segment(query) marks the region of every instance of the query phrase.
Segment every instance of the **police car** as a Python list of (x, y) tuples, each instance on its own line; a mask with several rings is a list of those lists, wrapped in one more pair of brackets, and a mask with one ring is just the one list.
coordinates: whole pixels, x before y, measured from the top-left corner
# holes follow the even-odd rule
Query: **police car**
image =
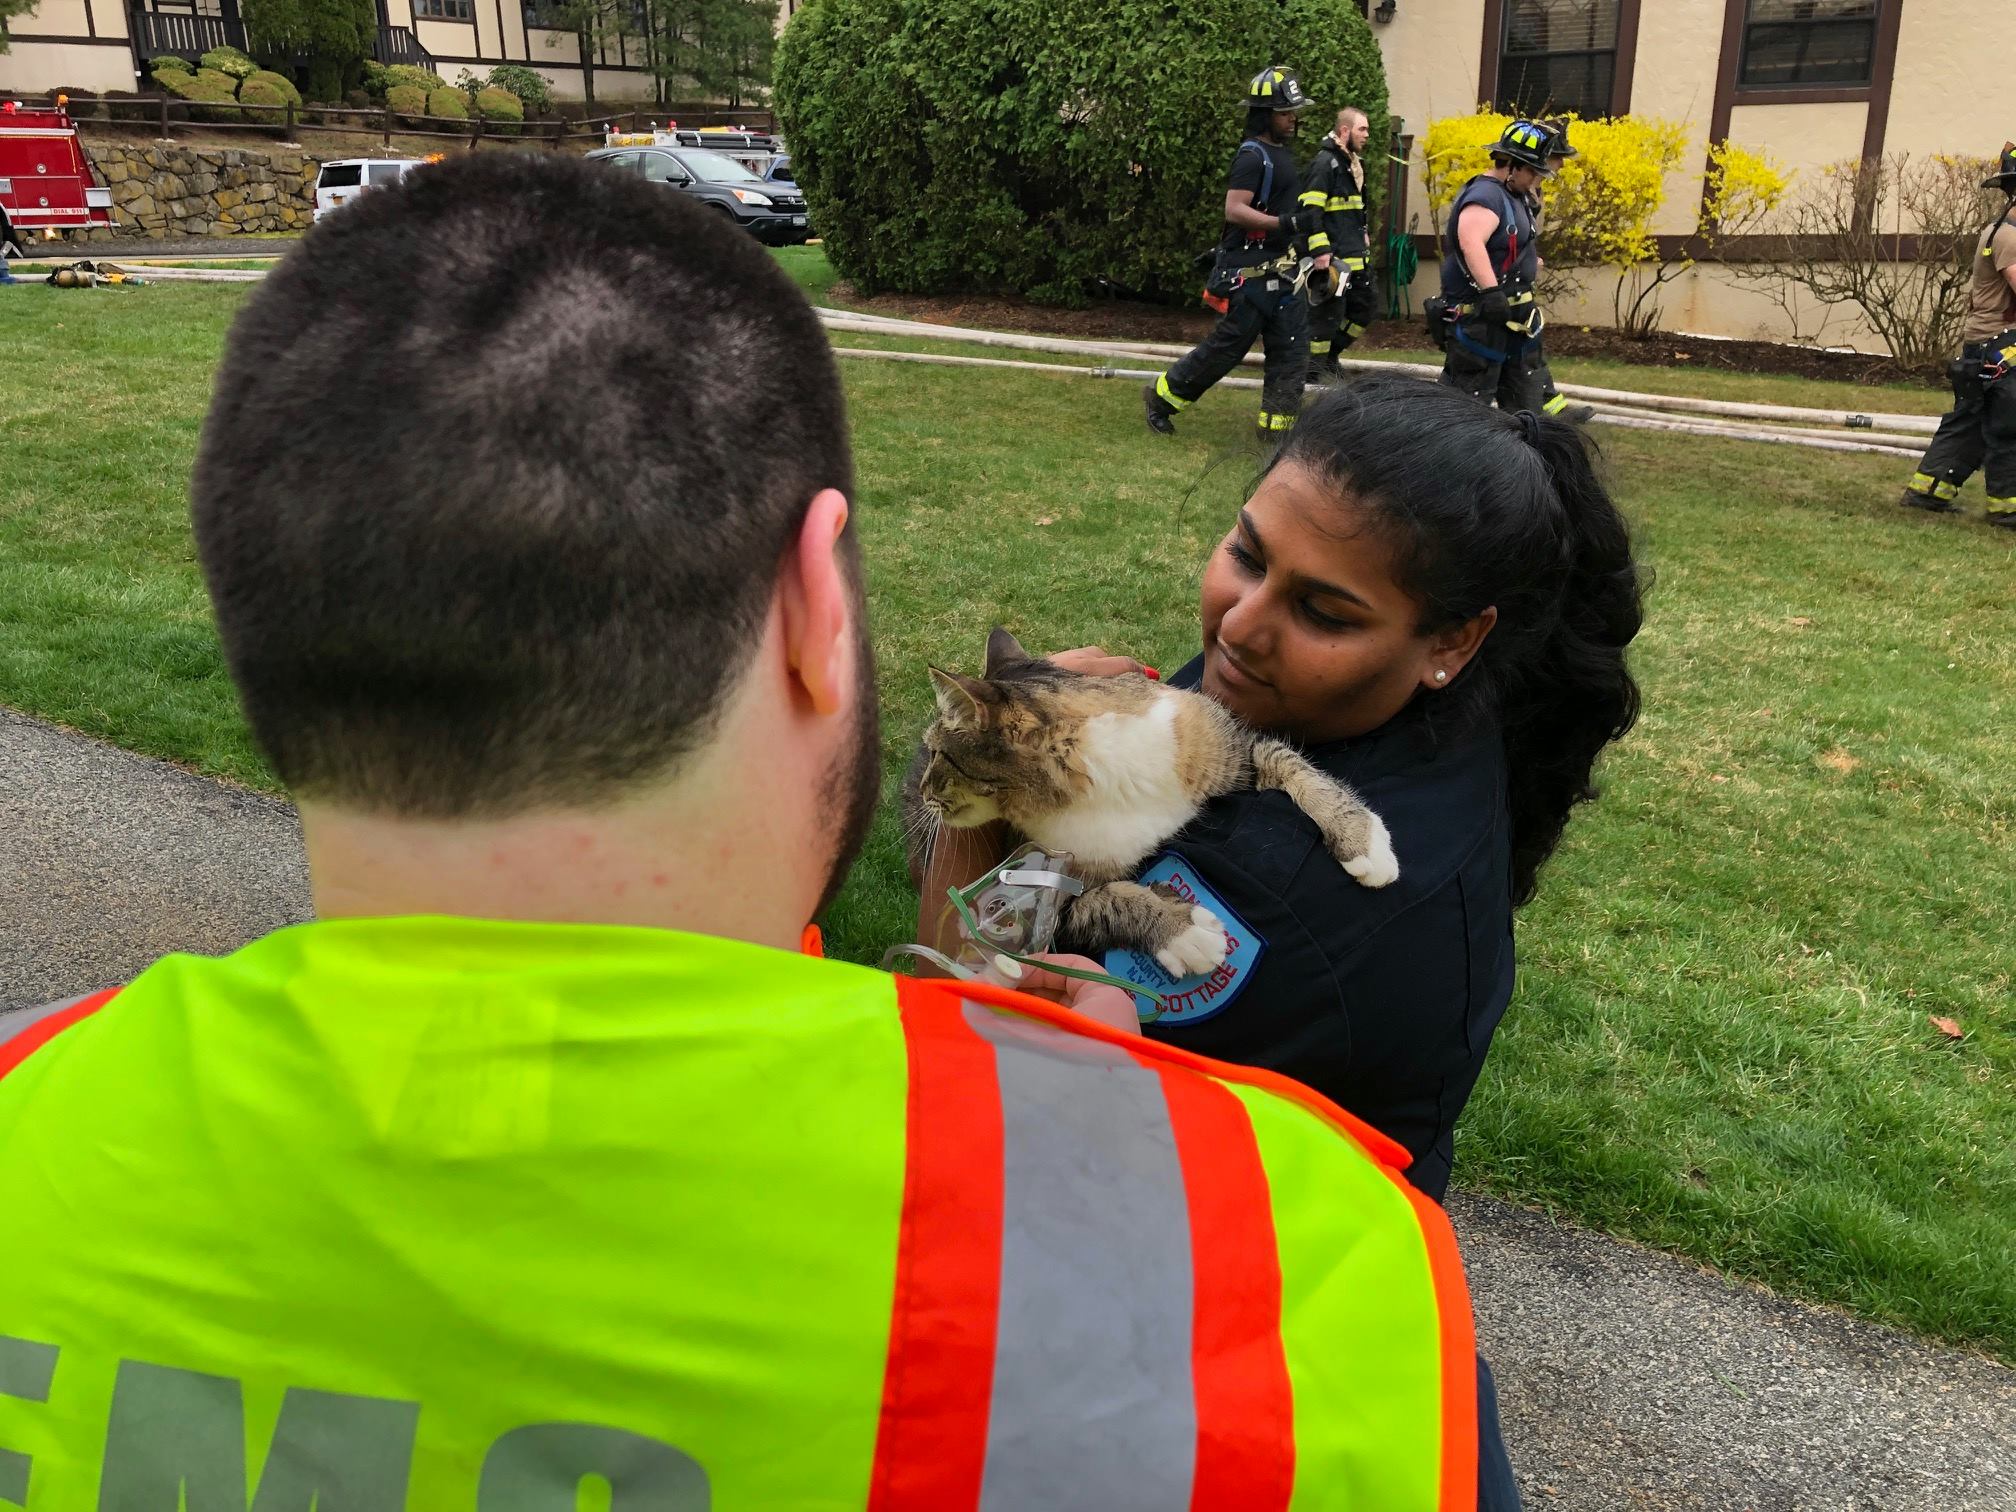
[(36, 232), (46, 236), (93, 226), (112, 225), (111, 190), (98, 184), (91, 164), (79, 145), (76, 128), (67, 114), (67, 97), (58, 95), (51, 106), (0, 99), (0, 242), (11, 241), (23, 253)]

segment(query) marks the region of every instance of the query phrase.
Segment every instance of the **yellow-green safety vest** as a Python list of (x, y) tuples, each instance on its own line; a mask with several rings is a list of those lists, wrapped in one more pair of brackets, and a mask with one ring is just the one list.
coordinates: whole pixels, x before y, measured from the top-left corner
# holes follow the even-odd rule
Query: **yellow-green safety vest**
[(313, 923), (282, 930), (223, 959), (167, 956), (119, 992), (0, 1020), (0, 1502), (41, 1512), (665, 1512), (864, 1508), (879, 1512), (1094, 1508), (1468, 1512), (1475, 1499), (1474, 1349), (1460, 1264), (1441, 1212), (1405, 1184), (1396, 1147), (1297, 1085), (1124, 1036), (1034, 999), (970, 984), (924, 982), (720, 939), (633, 928), (404, 918)]

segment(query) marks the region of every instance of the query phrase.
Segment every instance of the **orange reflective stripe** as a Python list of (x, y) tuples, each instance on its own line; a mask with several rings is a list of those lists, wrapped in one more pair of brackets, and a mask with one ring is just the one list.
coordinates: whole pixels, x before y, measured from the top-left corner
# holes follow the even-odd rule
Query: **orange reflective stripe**
[(56, 1007), (51, 1011), (28, 1010), (28, 1016), (34, 1020), (10, 1035), (6, 1017), (0, 1017), (0, 1078), (4, 1078), (32, 1053), (65, 1029), (94, 1013), (122, 989), (114, 987)]
[(1283, 1075), (1263, 1069), (1218, 1061), (1164, 1042), (1148, 1040), (1117, 1030), (1044, 1000), (982, 982), (960, 982), (958, 991), (967, 999), (996, 1005), (1079, 1034), (1119, 1045), (1137, 1056), (1199, 1071), (1218, 1079), (1259, 1089), (1284, 1098), (1320, 1116), (1354, 1140), (1379, 1163), (1401, 1171), (1412, 1161), (1405, 1147), (1309, 1087)]
[(896, 984), (906, 1040), (909, 1072), (906, 1169), (888, 1357), (869, 1503), (870, 1512), (936, 1512), (977, 1505), (985, 1467), (997, 1323), (1003, 1200), (1003, 1119), (994, 1051), (964, 1020), (959, 997), (934, 984), (898, 976)]
[(1268, 1183), (1249, 1117), (1237, 1098), (1224, 1087), (1166, 1065), (1158, 1068), (1182, 1165), (1188, 1203), (1193, 1269), (1200, 1280), (1193, 1299), (1192, 1366), (1198, 1432), (1191, 1508), (1239, 1508), (1243, 1512), (1271, 1512), (1288, 1507), (1294, 1490), (1295, 1456), (1292, 1395), (1281, 1331), (1282, 1281)]
[(1440, 1512), (1473, 1512), (1477, 1505), (1478, 1446), (1477, 1409), (1477, 1353), (1466, 1277), (1451, 1225), (1442, 1207), (1397, 1175), (1419, 1218), (1433, 1278), (1440, 1326), (1442, 1463)]
[(1441, 1455), (1440, 1512), (1472, 1512), (1476, 1503), (1477, 1458), (1476, 1349), (1467, 1282), (1453, 1232), (1444, 1211), (1400, 1175), (1412, 1159), (1404, 1147), (1315, 1091), (1278, 1073), (1220, 1062), (1180, 1048), (1126, 1034), (1039, 999), (984, 983), (962, 982), (958, 989), (966, 998), (997, 1005), (1023, 1015), (1126, 1048), (1135, 1058), (1199, 1071), (1223, 1081), (1267, 1091), (1312, 1112), (1358, 1143), (1405, 1195), (1416, 1214), (1435, 1285), (1441, 1372)]

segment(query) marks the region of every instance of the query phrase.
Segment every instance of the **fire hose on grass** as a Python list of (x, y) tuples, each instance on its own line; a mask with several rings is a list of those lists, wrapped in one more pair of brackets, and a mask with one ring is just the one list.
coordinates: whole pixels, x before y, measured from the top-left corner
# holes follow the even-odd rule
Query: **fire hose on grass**
[[(1658, 429), (1831, 452), (1859, 452), (1915, 458), (1924, 445), (1916, 438), (1937, 429), (1937, 419), (1923, 415), (1860, 415), (1839, 411), (1702, 399), (1560, 384), (1561, 393), (1597, 404), (1597, 420), (1629, 429)], [(1162, 357), (1184, 353), (1182, 347), (1126, 341), (1080, 341), (1071, 337), (1030, 337), (1007, 331), (983, 331), (825, 308), (819, 313), (828, 330), (1054, 353), (1071, 357)], [(1102, 363), (1097, 367), (966, 357), (955, 362), (963, 367), (1003, 367), (1125, 379), (1152, 379), (1159, 370)], [(1421, 363), (1348, 362), (1350, 368), (1432, 375), (1440, 370)], [(925, 357), (926, 353), (886, 353), (847, 346), (839, 351), (848, 357)], [(1801, 425), (1862, 431), (1854, 440)], [(1259, 379), (1221, 379), (1235, 387), (1260, 387)]]

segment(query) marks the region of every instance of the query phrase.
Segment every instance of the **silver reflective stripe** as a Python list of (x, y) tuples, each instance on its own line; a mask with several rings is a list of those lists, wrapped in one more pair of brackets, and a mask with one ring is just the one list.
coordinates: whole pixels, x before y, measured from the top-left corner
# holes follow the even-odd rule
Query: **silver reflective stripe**
[(85, 994), (63, 1001), (38, 1007), (0, 1013), (0, 1047), (35, 1024), (82, 1002), (92, 994)]
[(980, 1512), (1082, 1507), (1109, 1512), (1165, 1512), (1190, 1506), (1197, 1430), (1192, 1369), (1193, 1278), (1188, 1211), (1182, 1170), (1161, 1079), (1118, 1048), (968, 1002), (966, 1021), (994, 1047), (1003, 1111), (1003, 1232), (995, 1365)]

